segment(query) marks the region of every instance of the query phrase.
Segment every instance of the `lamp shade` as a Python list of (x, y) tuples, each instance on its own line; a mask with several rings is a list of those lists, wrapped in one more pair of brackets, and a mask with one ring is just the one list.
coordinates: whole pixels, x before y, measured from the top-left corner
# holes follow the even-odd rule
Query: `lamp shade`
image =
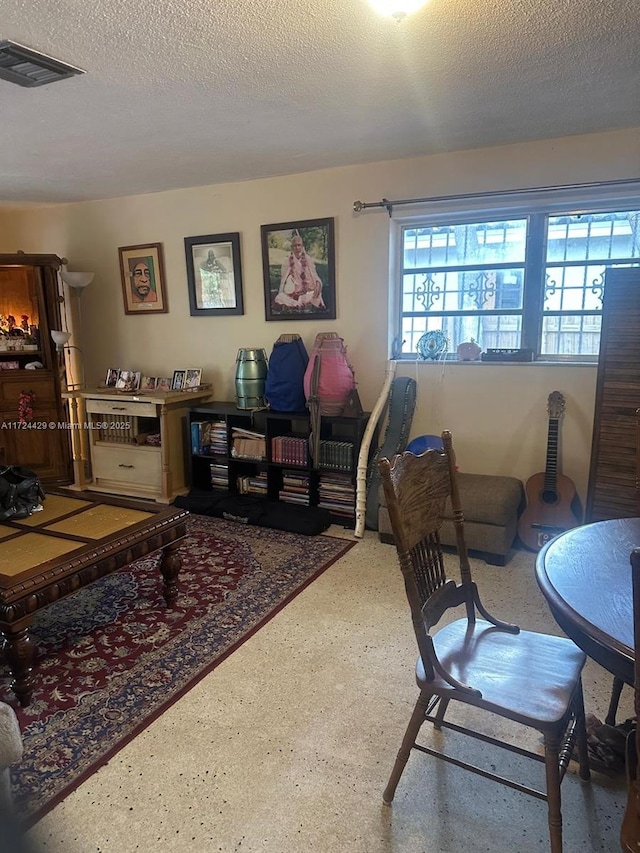
[(93, 280), (95, 273), (89, 272), (69, 272), (64, 266), (61, 271), (62, 280), (70, 287), (78, 290), (82, 290)]
[(51, 330), (51, 336), (53, 340), (56, 345), (56, 350), (61, 351), (66, 343), (67, 343), (71, 337), (71, 333), (59, 330)]

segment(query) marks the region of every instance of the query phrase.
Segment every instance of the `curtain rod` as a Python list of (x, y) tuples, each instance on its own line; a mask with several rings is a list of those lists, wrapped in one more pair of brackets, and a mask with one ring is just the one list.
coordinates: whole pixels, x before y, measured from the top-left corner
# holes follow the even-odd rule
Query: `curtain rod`
[(391, 218), (394, 205), (409, 205), (478, 198), (496, 197), (509, 195), (535, 193), (566, 190), (593, 189), (603, 187), (616, 187), (640, 183), (640, 178), (632, 178), (613, 181), (525, 188), (506, 190), (498, 190), (483, 192), (478, 192), (431, 197), (395, 200), (391, 201), (385, 198), (376, 202), (370, 202), (354, 201), (353, 210), (357, 213), (367, 209), (376, 208), (385, 208)]

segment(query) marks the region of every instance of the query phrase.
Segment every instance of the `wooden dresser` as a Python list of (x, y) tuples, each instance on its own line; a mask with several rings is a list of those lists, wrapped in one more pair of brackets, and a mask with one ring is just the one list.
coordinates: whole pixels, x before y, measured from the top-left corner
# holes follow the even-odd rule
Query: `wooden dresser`
[(585, 522), (640, 515), (640, 495), (637, 488), (640, 472), (638, 446), (638, 424), (636, 411), (640, 406), (640, 268), (619, 268), (606, 271), (600, 353), (597, 382), (592, 447)]

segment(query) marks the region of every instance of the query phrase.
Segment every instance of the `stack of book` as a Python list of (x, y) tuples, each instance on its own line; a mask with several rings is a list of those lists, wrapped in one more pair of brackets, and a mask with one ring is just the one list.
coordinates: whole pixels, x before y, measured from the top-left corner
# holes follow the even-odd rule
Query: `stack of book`
[(237, 481), (238, 492), (241, 494), (250, 494), (262, 496), (266, 496), (268, 488), (267, 477), (266, 472), (262, 472), (252, 476), (238, 476)]
[(264, 434), (236, 427), (232, 428), (232, 446), (231, 455), (235, 458), (254, 460), (262, 460), (266, 458), (266, 440)]
[(227, 440), (226, 425), (224, 420), (210, 422), (209, 440), (210, 438), (209, 450), (208, 452), (213, 455), (218, 455), (227, 456)]
[(310, 501), (309, 498), (309, 477), (301, 472), (284, 470), (283, 473), (283, 486), (279, 493), (279, 499), (284, 502), (309, 506)]
[(210, 463), (210, 478), (212, 489), (224, 490), (228, 490), (228, 468), (227, 464), (221, 463)]
[(319, 506), (328, 510), (334, 514), (350, 518), (355, 517), (355, 487), (350, 477), (342, 474), (326, 474), (321, 476), (319, 486)]
[(226, 432), (226, 426), (224, 421), (191, 421), (191, 450), (194, 455), (226, 455), (227, 451)]
[(327, 440), (321, 439), (319, 443), (319, 461), (318, 463), (320, 468), (331, 468), (343, 471), (352, 471), (353, 463), (353, 443), (349, 441), (345, 441)]
[(306, 437), (290, 435), (272, 437), (271, 444), (271, 452), (272, 462), (281, 464), (306, 466), (308, 463), (308, 441)]

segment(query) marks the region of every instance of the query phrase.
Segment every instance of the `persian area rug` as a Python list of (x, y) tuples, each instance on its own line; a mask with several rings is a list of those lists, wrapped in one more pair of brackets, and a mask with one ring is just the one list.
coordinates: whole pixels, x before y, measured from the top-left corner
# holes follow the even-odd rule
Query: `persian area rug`
[(21, 710), (10, 690), (7, 670), (0, 667), (0, 699), (12, 704), (18, 715), (24, 741), (24, 759), (11, 769), (17, 813), (31, 826), (213, 669), (355, 543), (327, 536), (309, 537), (194, 515), (189, 518), (188, 537), (181, 547), (182, 564), (177, 605), (169, 611), (164, 601), (157, 554), (140, 560), (49, 606), (34, 617), (31, 634), (37, 646), (33, 701)]

